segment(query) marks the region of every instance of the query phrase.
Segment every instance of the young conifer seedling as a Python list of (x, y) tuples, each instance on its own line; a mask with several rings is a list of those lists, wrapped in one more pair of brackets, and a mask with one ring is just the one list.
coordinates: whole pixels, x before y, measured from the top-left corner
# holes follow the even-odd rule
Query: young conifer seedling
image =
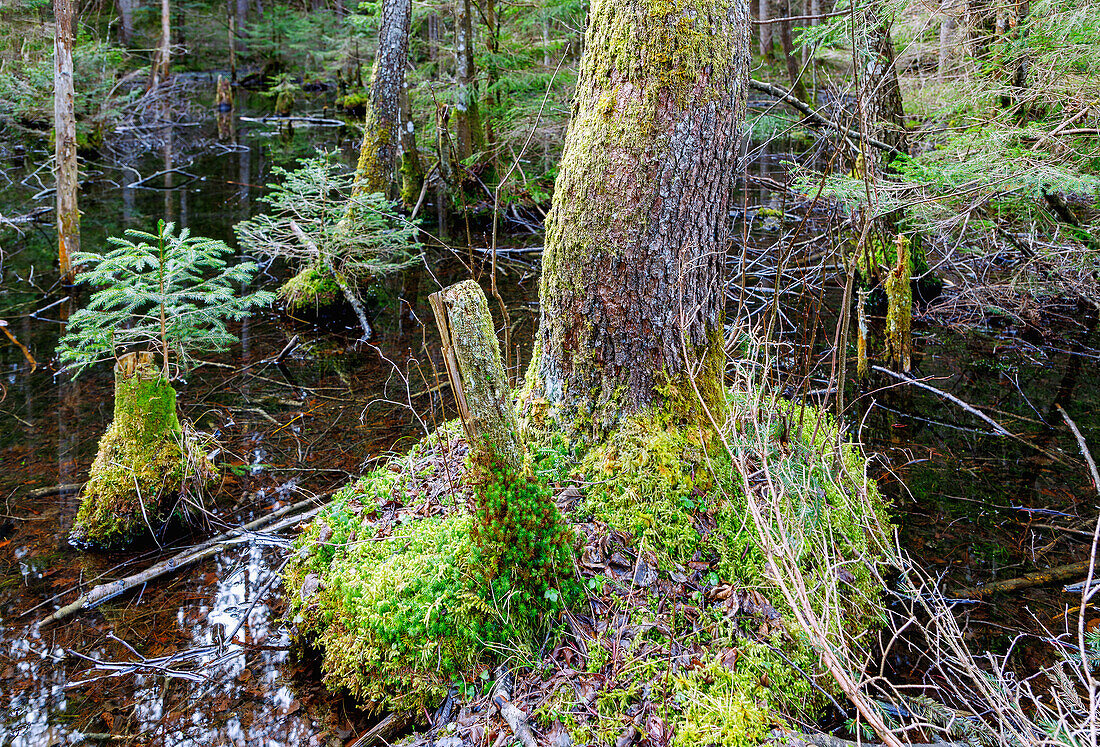
[(249, 283), (257, 267), (251, 262), (229, 264), (230, 249), (224, 242), (190, 235), (188, 228), (176, 233), (174, 225), (161, 220), (155, 234), (129, 229), (124, 237), (107, 239), (114, 246), (104, 254), (79, 253), (73, 261), (84, 269), (75, 279), (94, 288), (87, 305), (73, 314), (58, 347), (59, 361), (77, 374), (92, 364), (115, 360), (115, 417), (100, 441), (71, 536), (72, 542), (86, 546), (109, 547), (127, 543), (163, 522), (172, 498), (183, 496), (210, 481), (216, 473), (202, 448), (202, 439), (181, 424), (176, 412), (176, 393), (170, 382), (192, 368), (195, 354), (225, 350), (236, 340), (227, 323), (246, 318), (253, 308), (269, 305), (274, 295), (263, 290), (241, 295), (237, 289)]

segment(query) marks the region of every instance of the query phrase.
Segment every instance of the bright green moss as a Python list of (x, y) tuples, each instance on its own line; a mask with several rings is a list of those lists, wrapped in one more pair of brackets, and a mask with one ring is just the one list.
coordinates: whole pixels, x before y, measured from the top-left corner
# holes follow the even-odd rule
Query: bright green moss
[(417, 506), (426, 499), (417, 491), (431, 475), (417, 474), (427, 460), (435, 470), (454, 469), (427, 458), (454, 447), (455, 423), (421, 442), (405, 457), (392, 460), (340, 491), (295, 543), (296, 552), (285, 572), (291, 615), (299, 635), (309, 638), (321, 651), (325, 682), (331, 689), (347, 691), (371, 710), (397, 710), (418, 718), (434, 709), (450, 686), (496, 664), (498, 650), (519, 651), (534, 642), (536, 631), (546, 631), (548, 620), (571, 594), (568, 581), (558, 582), (559, 575), (572, 572), (569, 536), (542, 480), (489, 465), (489, 480), (481, 470), (475, 489), (481, 509), (475, 518), (458, 506), (447, 516), (424, 518), (402, 513), (396, 524), (377, 522), (377, 505), (397, 497)]
[(161, 508), (161, 498), (179, 491), (184, 475), (183, 432), (176, 413), (176, 392), (154, 365), (140, 365), (131, 375), (116, 374), (114, 418), (101, 440), (84, 489), (71, 537), (73, 543), (103, 547), (124, 544), (158, 526), (164, 517)]
[[(701, 744), (728, 747), (746, 747), (762, 743), (772, 728), (786, 725), (779, 713), (819, 714), (823, 707), (823, 698), (803, 675), (766, 644), (740, 640), (732, 653), (718, 655), (684, 677), (675, 677), (672, 698), (680, 707), (672, 722), (675, 734), (672, 743), (675, 747), (694, 747)], [(804, 643), (781, 640), (776, 636), (775, 645), (786, 650), (786, 657), (806, 671), (814, 671), (815, 664), (811, 649)]]
[(305, 312), (317, 313), (343, 302), (343, 295), (336, 280), (325, 271), (315, 267), (308, 267), (303, 269), (289, 279), (278, 289), (277, 294), (288, 312), (294, 314)]

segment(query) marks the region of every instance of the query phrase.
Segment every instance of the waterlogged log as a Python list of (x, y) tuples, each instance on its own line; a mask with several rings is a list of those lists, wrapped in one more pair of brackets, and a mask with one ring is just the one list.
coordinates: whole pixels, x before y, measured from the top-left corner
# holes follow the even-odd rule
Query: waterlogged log
[(441, 333), (446, 365), (466, 434), (472, 450), (492, 451), (516, 470), (522, 470), (524, 449), (512, 403), (511, 389), (503, 368), (499, 345), (484, 292), (474, 280), (467, 280), (433, 294), (429, 298)]

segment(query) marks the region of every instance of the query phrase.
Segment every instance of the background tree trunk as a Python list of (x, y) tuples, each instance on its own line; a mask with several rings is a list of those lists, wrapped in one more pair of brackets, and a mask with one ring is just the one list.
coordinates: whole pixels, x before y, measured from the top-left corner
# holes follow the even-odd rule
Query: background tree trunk
[[(891, 21), (886, 11), (878, 0), (866, 3), (857, 13), (856, 46), (854, 63), (859, 67), (858, 71), (860, 102), (868, 134), (890, 145), (902, 152), (907, 152), (907, 141), (903, 108), (890, 29)], [(872, 160), (869, 154), (865, 152), (865, 159)]]
[(693, 383), (712, 407), (722, 399), (723, 341), (723, 268), (731, 233), (729, 213), (733, 201), (747, 84), (750, 36), (747, 0), (681, 0), (657, 8), (644, 0), (593, 0), (566, 143), (548, 222), (540, 290), (541, 319), (528, 380), (529, 405), (545, 399), (555, 419), (599, 438), (622, 418), (679, 395), (694, 401)]
[(133, 38), (133, 6), (134, 0), (117, 0), (117, 4), (120, 24), (119, 31), (119, 39), (121, 46), (128, 47), (132, 44)]
[(153, 65), (151, 69), (150, 90), (155, 89), (169, 78), (169, 70), (171, 59), (171, 11), (170, 0), (161, 0), (161, 34), (157, 49), (154, 55)]
[(460, 161), (485, 147), (480, 118), (473, 50), (473, 35), (470, 0), (462, 0), (455, 5), (458, 11), (455, 27), (456, 79), (455, 110), (457, 155)]
[(357, 194), (383, 192), (392, 198), (397, 195), (395, 169), (398, 146), (401, 97), (404, 91), (405, 73), (408, 57), (408, 37), (411, 20), (412, 0), (384, 0), (383, 5), (378, 48), (372, 73), (370, 90), (371, 98), (366, 117), (364, 134), (353, 192)]
[(762, 57), (766, 59), (774, 59), (773, 24), (766, 22), (771, 20), (773, 17), (771, 0), (758, 0), (759, 32), (759, 51)]
[(80, 218), (77, 201), (77, 195), (79, 186), (72, 54), (74, 41), (73, 25), (74, 19), (72, 0), (55, 0), (55, 89), (54, 108), (56, 179), (56, 217), (58, 232), (58, 251), (60, 272), (64, 283), (71, 283), (74, 274), (70, 256), (80, 250)]
[[(799, 57), (795, 54), (791, 28), (791, 20), (782, 20), (777, 24), (780, 42), (791, 86), (790, 90), (798, 99), (806, 101), (806, 93), (801, 79), (799, 61)], [(790, 0), (778, 0), (777, 11), (780, 18), (788, 18), (793, 15)]]

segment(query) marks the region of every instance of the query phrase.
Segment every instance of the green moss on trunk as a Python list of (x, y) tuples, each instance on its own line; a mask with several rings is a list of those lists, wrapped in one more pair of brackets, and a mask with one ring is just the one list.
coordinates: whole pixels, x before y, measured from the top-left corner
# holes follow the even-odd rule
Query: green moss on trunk
[(106, 547), (124, 544), (156, 526), (164, 518), (160, 506), (162, 497), (180, 490), (184, 472), (183, 432), (176, 413), (176, 392), (153, 363), (151, 354), (142, 354), (141, 358), (124, 358), (116, 368), (114, 419), (102, 438), (85, 487), (70, 540), (77, 544)]

